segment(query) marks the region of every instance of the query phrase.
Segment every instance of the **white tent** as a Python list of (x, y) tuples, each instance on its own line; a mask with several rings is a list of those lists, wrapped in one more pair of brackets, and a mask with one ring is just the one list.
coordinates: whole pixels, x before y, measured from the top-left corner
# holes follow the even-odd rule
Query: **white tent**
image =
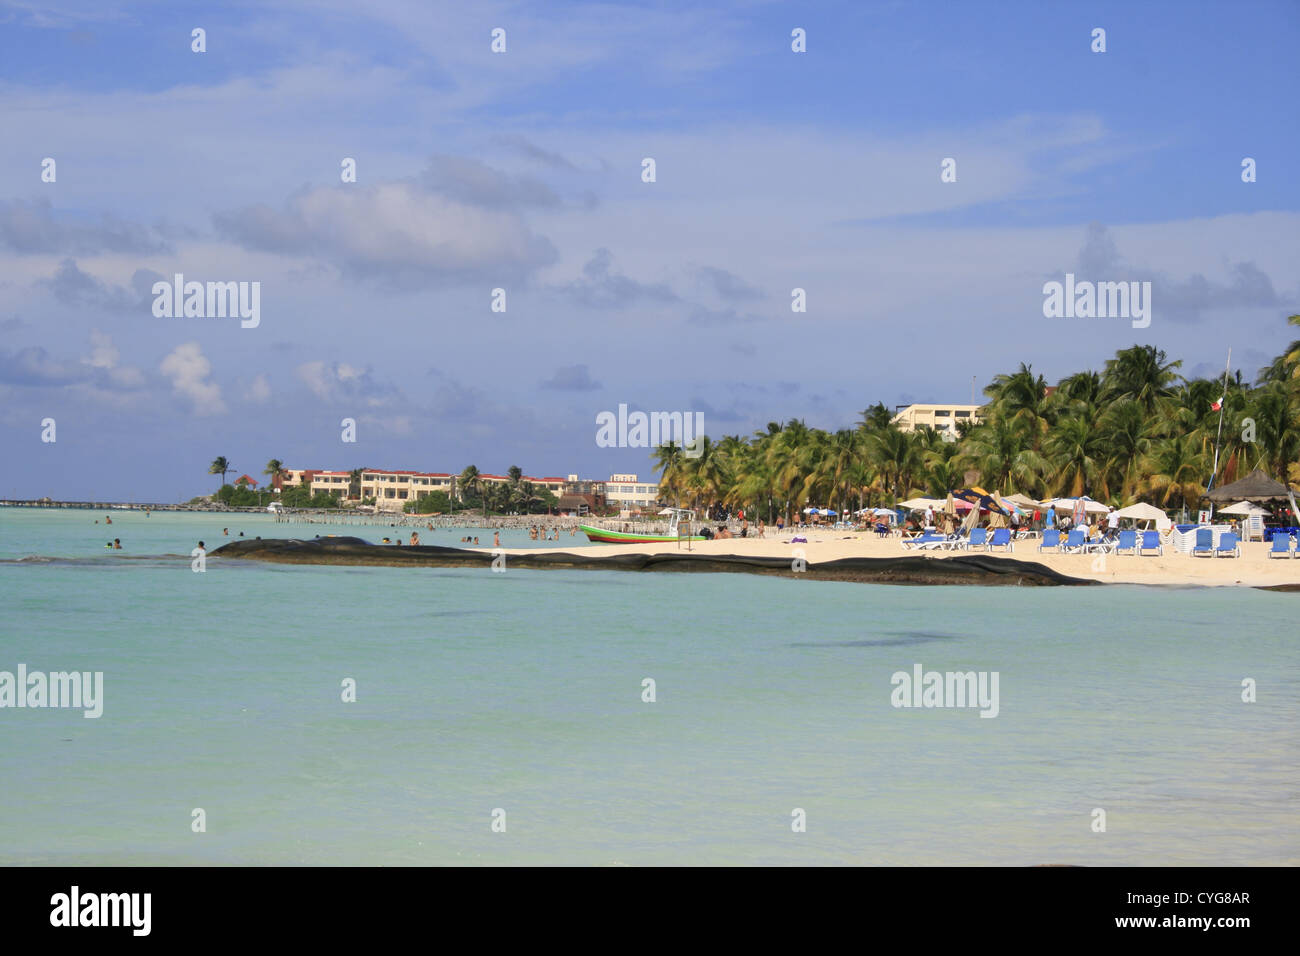
[[(1044, 504), (1054, 506), (1058, 514), (1072, 512), (1077, 498), (1056, 498)], [(1089, 498), (1083, 497), (1086, 513), (1106, 514), (1110, 510), (1108, 506)]]
[(924, 497), (918, 497), (900, 503), (899, 507), (904, 509), (917, 510), (924, 510), (928, 507), (932, 507), (937, 511), (941, 510), (945, 502), (944, 499), (936, 499)]
[(1269, 512), (1265, 509), (1255, 505), (1248, 501), (1243, 501), (1228, 507), (1219, 509), (1218, 513), (1222, 514), (1241, 515), (1245, 516), (1252, 515), (1267, 515)]
[(1137, 503), (1121, 509), (1117, 512), (1118, 517), (1141, 521), (1154, 522), (1158, 530), (1164, 530), (1171, 522), (1164, 512), (1149, 504), (1143, 503)]

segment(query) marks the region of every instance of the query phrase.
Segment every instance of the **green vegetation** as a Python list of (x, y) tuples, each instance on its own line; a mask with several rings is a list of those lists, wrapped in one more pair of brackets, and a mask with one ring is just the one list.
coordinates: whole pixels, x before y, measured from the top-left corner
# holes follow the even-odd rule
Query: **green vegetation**
[(450, 512), (451, 508), (450, 498), (445, 491), (436, 491), (420, 496), (417, 500), (406, 502), (403, 509), (407, 513), (430, 514), (441, 513), (445, 514)]
[[(1007, 494), (1018, 492), (1037, 498), (1086, 494), (1117, 506), (1144, 500), (1162, 508), (1197, 507), (1211, 473), (1220, 413), (1212, 407), (1224, 394), (1222, 379), (1185, 379), (1177, 371), (1182, 365), (1152, 346), (1135, 346), (1118, 352), (1102, 372), (1084, 371), (1063, 378), (1050, 393), (1046, 381), (1023, 362), (1014, 372), (999, 375), (983, 390), (988, 399), (981, 424), (961, 426), (949, 437), (928, 427), (906, 434), (891, 423), (892, 413), (880, 403), (864, 410), (856, 428), (828, 433), (797, 420), (775, 423), (749, 437), (703, 438), (699, 457), (689, 458), (672, 443), (655, 450), (662, 496), (700, 509), (717, 503), (743, 508), (771, 520), (780, 513), (788, 519), (808, 504), (843, 509), (892, 503), (917, 495), (939, 496), (970, 481)], [(1237, 479), (1257, 466), (1281, 481), (1300, 482), (1300, 339), (1262, 371), (1254, 388), (1243, 382), (1240, 373), (1229, 379), (1224, 408), (1218, 484)], [(1300, 314), (1287, 321), (1300, 326)]]

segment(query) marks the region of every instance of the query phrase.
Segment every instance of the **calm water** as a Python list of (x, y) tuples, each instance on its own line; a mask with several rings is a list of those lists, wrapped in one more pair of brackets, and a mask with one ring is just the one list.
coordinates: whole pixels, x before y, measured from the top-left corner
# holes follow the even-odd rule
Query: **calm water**
[[(1239, 589), (1010, 589), (886, 587), (749, 576), (275, 566), (210, 560), (206, 574), (191, 573), (187, 553), (199, 537), (216, 544), (223, 525), (252, 537), (353, 533), (376, 541), (391, 530), (276, 525), (265, 517), (115, 513), (111, 529), (98, 513), (0, 509), (0, 669), (104, 671), (104, 716), (93, 721), (72, 710), (0, 709), (0, 863), (621, 864), (715, 863), (1018, 864), (1295, 864), (1300, 862), (1300, 657), (1294, 627), (1300, 596)], [(974, 710), (892, 708), (890, 676), (918, 662), (928, 670), (1000, 672), (1000, 716), (982, 720)], [(464, 531), (420, 532), (424, 543), (456, 543)], [(1258, 681), (1258, 703), (1240, 702), (1244, 677)], [(207, 833), (191, 833), (191, 809), (206, 810)], [(1091, 832), (1092, 809), (1107, 810), (1107, 833)], [(357, 680), (357, 702), (340, 701), (342, 679)], [(807, 811), (807, 833), (791, 832), (793, 808)], [(642, 678), (656, 680), (657, 702), (642, 703)], [(492, 809), (506, 810), (506, 833), (491, 832)], [(126, 551), (104, 552), (107, 538), (122, 537)], [(533, 545), (516, 531), (503, 544)]]

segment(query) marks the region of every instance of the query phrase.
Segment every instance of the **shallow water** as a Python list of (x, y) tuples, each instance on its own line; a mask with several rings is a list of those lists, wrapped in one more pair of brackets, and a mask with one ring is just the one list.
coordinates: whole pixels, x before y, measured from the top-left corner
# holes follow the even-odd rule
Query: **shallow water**
[[(1293, 628), (1300, 596), (1239, 589), (894, 587), (740, 575), (286, 566), (210, 559), (205, 574), (191, 573), (188, 552), (199, 537), (214, 546), (223, 525), (252, 537), (349, 533), (375, 540), (403, 529), (277, 525), (262, 516), (115, 513), (111, 529), (99, 514), (0, 509), (0, 670), (103, 671), (104, 716), (86, 720), (78, 710), (0, 709), (0, 863), (440, 863), (1297, 864), (1300, 781), (1300, 656)], [(891, 675), (919, 663), (927, 670), (999, 672), (999, 712), (891, 707)], [(456, 544), (465, 531), (421, 532), (422, 543)], [(1258, 703), (1241, 702), (1242, 679), (1258, 681)], [(206, 811), (207, 833), (191, 833), (192, 809)], [(807, 811), (807, 833), (791, 832), (793, 809)], [(343, 679), (356, 680), (357, 702), (340, 701)], [(491, 831), (493, 808), (506, 810), (506, 833)], [(503, 545), (530, 546), (525, 532), (504, 532)], [(1092, 832), (1093, 808), (1106, 810), (1106, 833)], [(643, 678), (656, 681), (656, 702), (642, 702)], [(126, 552), (103, 551), (111, 536), (122, 537)]]

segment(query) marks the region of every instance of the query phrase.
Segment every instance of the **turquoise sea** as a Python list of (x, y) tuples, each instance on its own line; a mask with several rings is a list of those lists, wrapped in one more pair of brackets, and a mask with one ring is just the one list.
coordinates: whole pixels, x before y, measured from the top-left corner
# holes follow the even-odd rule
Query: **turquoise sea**
[[(111, 529), (100, 512), (0, 509), (0, 671), (103, 671), (104, 715), (88, 720), (77, 710), (0, 708), (0, 863), (13, 864), (1105, 864), (1300, 864), (1300, 596), (1243, 589), (893, 587), (739, 575), (281, 566), (210, 559), (205, 573), (192, 573), (188, 553), (200, 537), (215, 547), (224, 526), (250, 537), (350, 533), (373, 540), (408, 529), (276, 525), (270, 516), (114, 513)], [(891, 707), (891, 675), (920, 663), (926, 670), (999, 672), (999, 712)], [(464, 531), (420, 532), (423, 543), (457, 544)], [(507, 532), (504, 546), (537, 546), (522, 532)], [(1244, 678), (1257, 682), (1257, 703), (1241, 701)], [(193, 809), (206, 811), (206, 833), (191, 832)], [(356, 702), (341, 701), (344, 679), (356, 680)], [(656, 702), (642, 702), (643, 679), (655, 680)], [(794, 809), (806, 812), (806, 833), (791, 830)], [(1106, 832), (1093, 832), (1094, 808), (1106, 810)], [(505, 833), (491, 828), (496, 808), (505, 811)], [(124, 551), (104, 551), (110, 537), (121, 537)]]

